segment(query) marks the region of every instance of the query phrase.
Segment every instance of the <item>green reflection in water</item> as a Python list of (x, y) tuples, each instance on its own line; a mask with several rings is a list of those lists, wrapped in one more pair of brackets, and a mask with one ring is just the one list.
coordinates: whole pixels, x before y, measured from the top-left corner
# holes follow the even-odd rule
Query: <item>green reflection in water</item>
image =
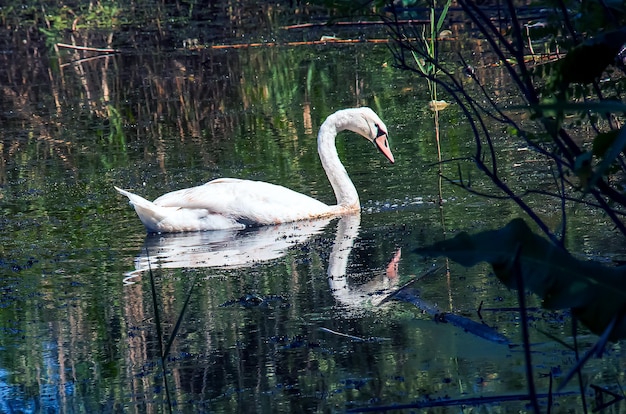
[[(380, 278), (397, 248), (403, 249), (396, 283), (403, 283), (432, 265), (410, 251), (443, 237), (436, 199), (436, 155), (426, 87), (391, 69), (386, 46), (354, 45), (214, 51), (161, 55), (122, 55), (48, 71), (45, 60), (33, 62), (34, 72), (3, 61), (12, 76), (25, 76), (30, 82), (13, 85), (18, 92), (13, 99), (3, 94), (3, 120), (0, 174), (0, 262), (2, 297), (0, 305), (0, 397), (16, 409), (34, 407), (75, 411), (166, 411), (149, 286), (144, 276), (127, 286), (121, 282), (144, 244), (145, 232), (130, 206), (111, 189), (115, 184), (149, 197), (223, 176), (267, 180), (332, 202), (332, 193), (317, 158), (314, 136), (324, 116), (341, 107), (369, 104), (387, 123), (397, 164), (391, 167), (367, 143), (348, 134), (338, 139), (338, 150), (360, 194), (364, 211), (348, 264), (349, 284), (354, 290)], [(520, 393), (526, 390), (521, 352), (484, 341), (446, 325), (438, 325), (410, 305), (393, 303), (384, 308), (345, 306), (329, 284), (327, 273), (338, 224), (334, 221), (303, 244), (276, 258), (241, 269), (155, 269), (164, 332), (171, 332), (191, 282), (198, 277), (189, 308), (166, 365), (172, 394), (181, 411), (234, 412), (248, 410), (279, 412), (330, 411), (376, 404), (406, 403), (419, 399)], [(419, 282), (423, 298), (473, 318), (481, 300), (487, 309), (515, 306), (515, 298), (481, 267), (470, 271), (453, 268), (450, 280), (440, 275)], [(444, 210), (448, 232), (495, 227), (520, 214), (511, 204), (479, 199), (448, 185), (444, 191)], [(452, 106), (442, 113), (445, 157), (464, 157), (470, 148), (460, 114)], [(535, 363), (542, 374), (571, 365), (572, 353), (548, 341), (536, 330), (531, 341), (538, 343)], [(515, 312), (483, 311), (485, 321), (516, 341), (518, 332)], [(533, 326), (568, 339), (569, 322), (562, 314), (537, 314)], [(249, 294), (277, 298), (265, 306), (222, 305)], [(321, 327), (354, 336), (385, 338), (381, 341), (357, 342), (323, 331)], [(604, 360), (589, 369), (617, 376)], [(455, 176), (457, 165), (444, 165), (447, 175)], [(511, 148), (511, 169), (517, 153)], [(547, 389), (546, 377), (537, 386)]]

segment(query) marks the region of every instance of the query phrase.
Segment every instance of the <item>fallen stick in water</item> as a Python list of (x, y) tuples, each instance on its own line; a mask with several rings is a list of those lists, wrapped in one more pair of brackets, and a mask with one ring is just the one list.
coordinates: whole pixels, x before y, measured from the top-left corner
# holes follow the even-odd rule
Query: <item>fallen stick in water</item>
[(72, 45), (63, 43), (57, 43), (56, 46), (70, 49), (88, 51), (107, 53), (118, 53), (121, 51), (120, 50), (109, 48), (98, 48), (83, 46)]
[(460, 328), (469, 333), (499, 344), (509, 344), (510, 342), (508, 338), (487, 325), (456, 314), (440, 311), (438, 307), (422, 299), (417, 289), (413, 288), (415, 282), (440, 270), (442, 266), (430, 269), (421, 276), (413, 279), (393, 292), (380, 302), (380, 305), (392, 299), (406, 302), (414, 305), (421, 310), (432, 316), (436, 322), (440, 322), (449, 323)]

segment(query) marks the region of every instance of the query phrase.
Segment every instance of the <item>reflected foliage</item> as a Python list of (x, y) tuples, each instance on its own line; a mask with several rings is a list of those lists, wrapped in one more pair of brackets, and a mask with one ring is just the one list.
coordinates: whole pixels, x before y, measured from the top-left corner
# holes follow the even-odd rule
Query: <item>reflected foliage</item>
[[(19, 33), (1, 38), (12, 52), (0, 54), (0, 201), (2, 296), (0, 311), (0, 378), (4, 400), (14, 409), (31, 404), (50, 410), (116, 411), (129, 404), (159, 411), (165, 407), (160, 379), (158, 342), (152, 321), (155, 311), (146, 281), (124, 288), (122, 281), (146, 236), (129, 206), (112, 192), (112, 184), (146, 188), (152, 195), (226, 175), (265, 179), (331, 200), (334, 195), (323, 178), (313, 140), (321, 120), (338, 107), (392, 102), (398, 91), (388, 87), (396, 77), (381, 66), (388, 57), (385, 47), (372, 48), (359, 45), (300, 48), (178, 51), (157, 46), (148, 54), (132, 45), (144, 39), (145, 33), (129, 39), (124, 53), (92, 59), (83, 51), (50, 52), (35, 33), (22, 38)], [(176, 400), (197, 408), (230, 413), (254, 400), (259, 407), (287, 407), (285, 411), (304, 411), (329, 404), (345, 404), (347, 393), (358, 399), (381, 394), (380, 381), (362, 380), (374, 369), (383, 378), (391, 377), (400, 361), (387, 366), (368, 359), (353, 343), (321, 333), (310, 319), (338, 332), (385, 336), (389, 325), (378, 323), (375, 317), (337, 319), (325, 272), (329, 243), (323, 238), (280, 260), (242, 272), (158, 271), (155, 282), (165, 338), (176, 324), (194, 274), (199, 280), (176, 338), (172, 343), (168, 362)], [(384, 266), (397, 241), (391, 235), (380, 243), (378, 234), (363, 232), (365, 247), (358, 258), (363, 270)], [(348, 140), (339, 142), (340, 156), (352, 158), (348, 167), (357, 181), (371, 180), (370, 166), (362, 161), (372, 148), (347, 147)], [(252, 309), (220, 306), (248, 294), (263, 296), (282, 295), (289, 301), (287, 306)], [(371, 186), (363, 201), (391, 198), (392, 176), (382, 176)], [(64, 32), (70, 43), (108, 44), (108, 32)], [(402, 108), (388, 106), (385, 119), (401, 119)], [(403, 348), (404, 339), (398, 333), (397, 344), (384, 349)], [(337, 63), (349, 55), (350, 65)], [(354, 372), (344, 364), (363, 367)]]
[[(373, 402), (399, 402), (467, 395), (517, 392), (525, 387), (519, 354), (430, 319), (411, 307), (393, 303), (381, 309), (349, 306), (334, 295), (328, 280), (328, 265), (338, 233), (335, 224), (283, 256), (244, 269), (154, 268), (157, 301), (153, 303), (148, 281), (138, 277), (130, 287), (121, 283), (146, 243), (144, 230), (130, 207), (113, 192), (113, 184), (143, 190), (149, 197), (223, 176), (268, 180), (329, 201), (334, 198), (317, 160), (314, 137), (321, 120), (339, 107), (369, 105), (387, 122), (398, 163), (393, 169), (370, 157), (370, 147), (349, 144), (353, 137), (338, 140), (338, 150), (356, 184), (368, 188), (361, 195), (364, 212), (342, 285), (368, 299), (367, 287), (381, 281), (401, 284), (430, 264), (412, 251), (417, 246), (430, 245), (439, 237), (436, 174), (427, 166), (437, 157), (430, 120), (428, 87), (395, 70), (387, 47), (364, 43), (224, 49), (182, 47), (185, 39), (198, 39), (198, 45), (244, 42), (276, 36), (319, 40), (322, 34), (358, 38), (361, 28), (279, 32), (281, 9), (225, 6), (198, 7), (194, 2), (160, 3), (109, 16), (96, 32), (83, 29), (88, 10), (70, 7), (57, 13), (67, 19), (80, 14), (75, 30), (58, 30), (59, 39), (38, 30), (48, 27), (38, 8), (17, 28), (0, 35), (0, 262), (2, 298), (0, 302), (0, 393), (0, 405), (10, 401), (12, 408), (34, 406), (51, 411), (166, 411), (159, 348), (153, 317), (158, 306), (165, 339), (175, 330), (185, 303), (187, 308), (165, 362), (173, 399), (191, 411), (234, 412), (250, 408), (270, 412), (298, 412), (370, 407)], [(502, 309), (516, 306), (508, 290), (481, 271), (455, 279), (431, 278), (420, 283), (421, 294), (443, 308), (473, 317), (481, 300), (498, 311), (484, 310), (484, 322), (511, 337), (517, 332), (517, 317)], [(499, 200), (483, 200), (454, 187), (446, 190), (446, 218), (450, 231), (507, 222), (520, 210)], [(450, 127), (442, 150), (452, 158), (466, 155), (468, 147), (464, 112), (452, 104), (441, 117)], [(549, 343), (536, 331), (538, 364), (550, 371), (574, 360), (573, 352)], [(569, 318), (563, 313), (545, 313), (536, 306), (535, 327), (568, 339)], [(97, 57), (85, 51), (54, 49), (53, 43), (61, 40), (69, 44), (118, 47), (121, 53)], [(604, 385), (623, 376), (614, 360), (595, 362), (594, 380)], [(314, 18), (326, 9), (303, 4), (287, 17), (286, 23)], [(399, 248), (404, 252), (398, 266), (399, 280), (386, 279), (386, 264)], [(499, 152), (512, 166), (525, 160), (512, 143)], [(122, 19), (140, 17), (145, 13), (146, 25), (134, 31)], [(11, 9), (2, 7), (2, 22), (6, 29), (15, 24)], [(604, 231), (595, 240), (584, 239), (581, 249), (602, 247)], [(570, 219), (583, 230), (568, 234), (584, 234), (587, 216)], [(380, 341), (353, 341), (332, 331), (362, 338), (384, 338)], [(558, 402), (579, 406), (579, 395)], [(50, 16), (55, 5), (41, 1)], [(511, 403), (511, 409), (524, 410), (524, 403)], [(70, 23), (47, 18), (53, 26)], [(502, 78), (492, 75), (497, 91)], [(547, 388), (547, 375), (537, 382)], [(559, 221), (546, 211), (546, 220)], [(249, 306), (260, 298), (265, 305)], [(457, 167), (444, 166), (451, 175)]]

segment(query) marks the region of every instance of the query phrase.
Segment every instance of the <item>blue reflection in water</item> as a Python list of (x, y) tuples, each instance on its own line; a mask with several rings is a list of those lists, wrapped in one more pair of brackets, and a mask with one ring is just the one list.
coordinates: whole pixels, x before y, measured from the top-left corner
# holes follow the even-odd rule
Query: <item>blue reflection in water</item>
[(61, 401), (74, 394), (74, 384), (70, 381), (64, 384), (58, 361), (59, 357), (56, 344), (52, 342), (45, 342), (42, 344), (43, 350), (43, 367), (39, 381), (40, 387), (38, 395), (30, 396), (25, 390), (23, 385), (14, 385), (9, 383), (10, 379), (10, 372), (0, 367), (0, 413), (28, 413), (43, 412), (52, 413), (61, 411), (60, 407), (64, 405), (67, 401)]
[(6, 382), (10, 374), (4, 369), (0, 368), (0, 412), (5, 413), (21, 412), (28, 413), (35, 412), (36, 405), (33, 398), (27, 399), (19, 386), (12, 385)]

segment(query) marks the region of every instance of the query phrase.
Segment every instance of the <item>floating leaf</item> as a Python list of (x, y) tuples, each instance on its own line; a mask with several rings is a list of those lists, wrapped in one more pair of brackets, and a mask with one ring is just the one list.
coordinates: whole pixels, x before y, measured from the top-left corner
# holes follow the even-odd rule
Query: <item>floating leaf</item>
[[(517, 279), (521, 276), (525, 288), (540, 296), (543, 300), (543, 306), (550, 309), (571, 308), (574, 315), (593, 332), (597, 334), (601, 334), (617, 315), (621, 315), (626, 304), (626, 267), (608, 267), (593, 261), (579, 260), (566, 251), (534, 233), (522, 219), (515, 219), (499, 230), (487, 231), (472, 235), (464, 232), (451, 239), (436, 243), (428, 247), (417, 249), (418, 253), (431, 256), (446, 256), (464, 266), (472, 266), (481, 262), (490, 263), (497, 277), (508, 287), (517, 288)], [(620, 318), (609, 337), (613, 340), (626, 337), (626, 322)]]
[(453, 34), (454, 33), (450, 30), (446, 30), (443, 30), (439, 33), (438, 38), (439, 40), (452, 38)]
[(433, 111), (441, 111), (448, 107), (450, 104), (447, 102), (443, 100), (430, 100), (428, 104), (430, 110)]

